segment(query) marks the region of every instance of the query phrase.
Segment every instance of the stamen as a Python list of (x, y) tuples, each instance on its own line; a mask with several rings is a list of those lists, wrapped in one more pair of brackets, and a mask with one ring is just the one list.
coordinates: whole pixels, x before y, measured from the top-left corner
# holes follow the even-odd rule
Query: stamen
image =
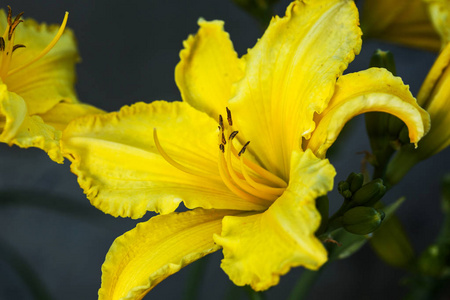
[(229, 126), (232, 126), (233, 124), (231, 113), (231, 111), (227, 108), (229, 107), (226, 107), (227, 117), (227, 119)]
[(221, 127), (222, 131), (224, 130), (224, 126), (223, 119), (222, 115), (219, 115), (219, 126)]
[(8, 7), (7, 24), (10, 25), (11, 25), (12, 21), (11, 23), (12, 14), (12, 10), (10, 6), (8, 4), (7, 8)]
[(13, 49), (12, 51), (13, 53), (16, 49), (21, 48), (25, 48), (26, 46), (22, 44), (17, 44), (13, 46)]
[(261, 204), (262, 200), (249, 194), (243, 191), (236, 187), (233, 183), (226, 167), (226, 164), (224, 156), (222, 153), (219, 153), (219, 173), (223, 182), (233, 193), (242, 198), (249, 201), (254, 203)]
[(165, 152), (160, 144), (158, 137), (156, 128), (154, 128), (153, 132), (153, 136), (155, 144), (156, 147), (161, 156), (170, 164), (176, 168), (186, 173), (197, 176), (202, 177), (211, 178), (212, 174), (208, 174), (197, 171), (184, 166), (175, 161)]
[(223, 144), (221, 144), (220, 143), (219, 148), (222, 152), (223, 154), (225, 152), (225, 148)]
[(262, 191), (262, 192), (277, 196), (277, 197), (281, 195), (285, 190), (285, 188), (275, 188), (267, 186), (268, 185), (261, 184), (253, 180), (249, 175), (245, 168), (243, 156), (240, 156), (240, 160), (241, 172), (245, 179), (249, 184), (249, 185), (258, 190)]
[(4, 51), (5, 49), (5, 41), (3, 37), (0, 37), (0, 51)]
[(271, 195), (273, 194), (268, 194), (256, 189), (248, 184), (245, 180), (240, 179), (233, 168), (231, 161), (231, 157), (230, 144), (233, 142), (229, 141), (231, 142), (227, 145), (227, 156), (226, 165), (229, 173), (231, 177), (234, 181), (240, 188), (248, 193), (257, 197), (265, 200), (272, 201), (276, 200), (277, 196)]
[(249, 140), (242, 148), (239, 152), (238, 155), (239, 156), (240, 156), (245, 153), (247, 145), (248, 146), (250, 142)]
[(229, 140), (233, 140), (236, 136), (238, 133), (238, 131), (234, 131), (230, 134), (229, 139)]
[(224, 131), (222, 131), (222, 144), (224, 144), (225, 146), (226, 142)]
[(9, 76), (29, 66), (37, 61), (49, 52), (56, 44), (58, 42), (64, 31), (67, 23), (68, 17), (69, 12), (66, 12), (62, 23), (56, 35), (53, 39), (47, 46), (46, 48), (42, 50), (40, 54), (39, 54), (34, 58), (30, 61), (21, 66), (9, 71), (6, 76)]
[(20, 20), (21, 16), (25, 13), (21, 12), (16, 16), (14, 22), (13, 20), (12, 25), (10, 22), (9, 24), (10, 28), (9, 29), (8, 36), (8, 40), (12, 40), (11, 39), (16, 27), (24, 20)]
[[(256, 173), (262, 177), (279, 186), (280, 187), (285, 188), (287, 187), (287, 183), (281, 178), (270, 172), (260, 166), (249, 160), (244, 157), (243, 158), (244, 162), (246, 166), (253, 170)], [(245, 148), (243, 153), (242, 148), (239, 154), (235, 153), (233, 154), (239, 158), (245, 152)], [(243, 147), (243, 148), (247, 146), (249, 142)]]

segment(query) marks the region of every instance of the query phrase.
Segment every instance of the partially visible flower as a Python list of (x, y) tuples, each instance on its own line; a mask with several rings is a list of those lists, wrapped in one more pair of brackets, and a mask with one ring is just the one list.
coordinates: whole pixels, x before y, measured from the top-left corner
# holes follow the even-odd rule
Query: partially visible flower
[[(364, 0), (361, 17), (361, 25), (363, 32), (365, 38), (376, 38), (411, 47), (420, 48), (433, 51), (439, 51), (442, 45), (440, 34), (442, 30), (436, 31), (432, 23), (437, 22), (434, 17), (438, 17), (437, 13), (431, 13), (433, 21), (430, 20), (427, 4), (422, 0), (399, 0), (395, 1), (389, 0)], [(438, 1), (430, 0), (430, 2), (447, 2), (445, 1)], [(446, 36), (443, 40), (448, 40), (449, 36)]]
[[(200, 30), (186, 41), (174, 74), (184, 102), (157, 101), (150, 104), (139, 103), (115, 113), (84, 117), (71, 122), (64, 132), (62, 140), (63, 153), (72, 160), (71, 169), (93, 205), (114, 216), (141, 218), (148, 210), (162, 213), (120, 237), (113, 243), (102, 268), (102, 286), (99, 292), (100, 299), (140, 299), (157, 284), (186, 265), (223, 247), (224, 258), (221, 267), (236, 285), (249, 285), (256, 290), (264, 290), (278, 283), (281, 276), (297, 265), (316, 270), (327, 260), (327, 252), (315, 234), (320, 222), (320, 215), (315, 206), (315, 199), (331, 190), (336, 171), (324, 156), (347, 121), (356, 115), (370, 111), (383, 111), (396, 115), (408, 125), (411, 142), (417, 143), (429, 128), (429, 116), (418, 105), (402, 81), (384, 69), (375, 68), (342, 76), (348, 64), (361, 49), (361, 41), (357, 10), (353, 1), (333, 0), (312, 1), (295, 1), (288, 7), (284, 18), (275, 17), (262, 37), (248, 54), (239, 59), (220, 21), (199, 21)], [(174, 212), (182, 201), (190, 211), (178, 213)]]
[(386, 177), (390, 184), (394, 184), (400, 181), (407, 172), (415, 165), (419, 162), (441, 151), (450, 145), (450, 53), (450, 44), (448, 44), (439, 55), (427, 76), (417, 96), (418, 104), (422, 106), (430, 115), (432, 127), (426, 136), (420, 141), (417, 149), (408, 145), (403, 146), (390, 163), (387, 170)]
[(423, 0), (428, 6), (428, 10), (430, 17), (430, 19), (433, 24), (435, 29), (439, 34), (441, 38), (442, 44), (443, 46), (447, 45), (450, 40), (450, 1), (446, 0)]
[(0, 32), (4, 32), (0, 39), (0, 142), (17, 145), (24, 148), (33, 147), (41, 148), (49, 154), (50, 158), (57, 162), (62, 163), (63, 159), (60, 150), (59, 142), (62, 130), (74, 118), (88, 114), (102, 112), (97, 108), (79, 103), (74, 91), (75, 73), (75, 64), (79, 59), (73, 34), (70, 30), (64, 31), (67, 22), (68, 12), (65, 16), (61, 26), (39, 24), (33, 20), (27, 19), (20, 25), (22, 13), (13, 18), (10, 7), (7, 15), (0, 9)]

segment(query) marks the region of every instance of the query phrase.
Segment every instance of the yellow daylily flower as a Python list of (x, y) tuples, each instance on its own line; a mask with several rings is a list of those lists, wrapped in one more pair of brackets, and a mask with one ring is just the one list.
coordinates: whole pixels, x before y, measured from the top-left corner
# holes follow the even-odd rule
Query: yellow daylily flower
[[(278, 283), (280, 277), (296, 265), (316, 270), (327, 260), (327, 251), (314, 235), (320, 224), (320, 215), (315, 206), (315, 199), (332, 189), (335, 170), (324, 156), (347, 121), (357, 114), (375, 110), (391, 113), (402, 119), (409, 127), (411, 142), (417, 143), (429, 127), (428, 115), (418, 105), (402, 81), (384, 69), (375, 68), (342, 76), (348, 64), (361, 49), (361, 37), (357, 10), (353, 1), (337, 0), (295, 1), (287, 8), (285, 18), (274, 17), (263, 36), (245, 57), (238, 58), (227, 33), (223, 31), (223, 22), (199, 20), (199, 32), (185, 41), (174, 74), (184, 102), (155, 101), (149, 104), (139, 103), (109, 114), (84, 117), (71, 122), (63, 133), (62, 142), (63, 153), (72, 161), (71, 169), (92, 204), (106, 213), (116, 216), (140, 218), (149, 210), (160, 213), (114, 241), (103, 266), (102, 286), (99, 292), (100, 299), (140, 299), (158, 283), (184, 266), (223, 247), (222, 268), (236, 285), (249, 285), (256, 290), (264, 290)], [(190, 211), (178, 213), (174, 212), (182, 201)]]
[[(361, 18), (361, 25), (365, 38), (376, 38), (403, 45), (427, 50), (438, 51), (441, 49), (441, 38), (442, 30), (437, 30), (434, 26), (438, 17), (443, 16), (432, 12), (436, 9), (430, 8), (431, 16), (428, 11), (429, 7), (424, 0), (400, 0), (396, 1), (386, 0), (364, 0)], [(446, 2), (446, 0), (442, 1), (429, 0), (435, 2)], [(449, 36), (443, 39), (448, 41)]]
[(394, 157), (388, 166), (386, 174), (386, 179), (392, 184), (398, 183), (414, 165), (423, 160), (442, 151), (450, 145), (450, 116), (449, 112), (450, 108), (450, 44), (447, 44), (436, 60), (429, 72), (417, 96), (418, 104), (425, 109), (429, 114), (432, 122), (432, 126), (428, 134), (419, 143), (419, 147), (416, 149), (408, 145), (403, 146), (400, 150)]
[[(39, 24), (31, 19), (21, 20), (22, 13), (13, 18), (10, 7), (7, 14), (0, 9), (0, 33), (4, 32), (0, 38), (0, 142), (17, 145), (24, 148), (33, 147), (41, 148), (49, 154), (50, 158), (59, 163), (63, 162), (59, 142), (61, 135), (61, 131), (69, 121), (77, 117), (92, 113), (101, 113), (100, 109), (87, 105), (79, 104), (74, 91), (75, 75), (75, 64), (79, 59), (73, 34), (69, 29), (64, 32), (68, 16), (67, 12), (61, 26)], [(51, 122), (47, 120), (50, 115)]]

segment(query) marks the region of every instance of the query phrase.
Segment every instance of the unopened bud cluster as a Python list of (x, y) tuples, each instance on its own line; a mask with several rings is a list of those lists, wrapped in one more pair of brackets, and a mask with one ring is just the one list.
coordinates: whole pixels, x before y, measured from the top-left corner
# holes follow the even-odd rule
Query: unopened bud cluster
[(381, 224), (384, 218), (384, 213), (380, 210), (376, 209), (372, 207), (383, 197), (386, 192), (386, 187), (381, 179), (375, 179), (363, 185), (364, 178), (362, 174), (351, 173), (346, 180), (339, 183), (338, 188), (339, 193), (345, 198), (344, 209), (341, 220), (342, 221), (342, 225), (348, 232), (363, 235), (368, 234), (376, 230)]

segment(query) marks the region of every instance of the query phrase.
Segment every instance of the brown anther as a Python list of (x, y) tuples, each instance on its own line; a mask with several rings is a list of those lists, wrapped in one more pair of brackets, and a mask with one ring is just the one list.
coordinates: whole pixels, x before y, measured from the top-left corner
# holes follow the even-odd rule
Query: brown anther
[(233, 140), (236, 136), (238, 133), (238, 131), (234, 131), (230, 134), (229, 139), (229, 140)]
[(223, 130), (222, 133), (222, 142), (225, 146), (226, 142), (225, 136)]
[(1, 38), (0, 36), (0, 51), (4, 51), (5, 49), (5, 41), (2, 36)]
[(223, 144), (221, 144), (220, 143), (219, 148), (223, 153), (225, 152), (225, 148)]
[(229, 125), (232, 126), (233, 124), (232, 120), (231, 111), (227, 108), (229, 107), (226, 107), (227, 115), (227, 120)]
[(7, 8), (8, 6), (8, 10), (7, 21), (8, 25), (11, 25), (12, 21), (11, 23), (12, 14), (12, 10), (10, 6), (8, 4)]
[(223, 119), (222, 115), (219, 115), (219, 125), (222, 129), (223, 131), (224, 127)]
[[(8, 40), (12, 40), (11, 39), (16, 27), (22, 22), (24, 21), (22, 20), (17, 20), (17, 16), (16, 18), (12, 24), (11, 23), (8, 35)], [(21, 14), (23, 14), (22, 12)]]
[(21, 20), (20, 19), (24, 13), (24, 12), (19, 13), (15, 18), (13, 22), (12, 19), (12, 11), (10, 6), (8, 6), (8, 12), (7, 21), (9, 26), (8, 39), (8, 40), (12, 40), (11, 39), (16, 27), (23, 21)]
[(250, 142), (249, 140), (242, 148), (239, 152), (238, 155), (239, 156), (240, 156), (245, 153), (247, 145), (248, 146)]
[(25, 48), (26, 46), (22, 44), (17, 44), (13, 46), (13, 49), (12, 51), (13, 53), (16, 49), (21, 48)]

